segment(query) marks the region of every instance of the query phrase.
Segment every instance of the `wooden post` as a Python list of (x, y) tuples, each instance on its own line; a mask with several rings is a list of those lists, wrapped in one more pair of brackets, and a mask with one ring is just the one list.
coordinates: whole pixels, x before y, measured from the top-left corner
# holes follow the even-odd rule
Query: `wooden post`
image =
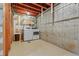
[(12, 28), (13, 30), (12, 25), (12, 18), (11, 5), (10, 3), (6, 3), (4, 4), (3, 5), (3, 17), (4, 15), (3, 20), (3, 40), (4, 38), (3, 43), (3, 55), (6, 56), (8, 55), (10, 48), (12, 40), (12, 31), (13, 33)]

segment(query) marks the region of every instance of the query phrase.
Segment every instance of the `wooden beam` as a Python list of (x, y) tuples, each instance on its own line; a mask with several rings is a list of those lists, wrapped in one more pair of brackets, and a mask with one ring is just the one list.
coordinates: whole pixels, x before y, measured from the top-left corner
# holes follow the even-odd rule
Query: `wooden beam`
[(33, 9), (39, 11), (41, 11), (41, 9), (36, 8), (26, 4), (20, 3), (19, 2), (20, 5)]
[(51, 6), (51, 4), (49, 3), (45, 3), (49, 6)]
[(28, 11), (29, 12), (35, 13), (39, 13), (39, 12), (31, 10), (32, 9), (27, 9), (23, 7), (13, 5), (14, 10), (15, 8)]
[(3, 6), (3, 13), (4, 17), (3, 22), (3, 40), (4, 38), (3, 43), (3, 55), (6, 56), (8, 55), (11, 45), (12, 40), (13, 36), (12, 38), (13, 33), (12, 28), (13, 28), (12, 25), (13, 21), (12, 23), (12, 18), (11, 5), (10, 3), (5, 3)]
[(41, 8), (47, 9), (47, 8), (41, 5), (36, 3), (32, 3), (32, 4), (37, 6)]
[(15, 11), (19, 10), (24, 12), (25, 13), (26, 12), (27, 14), (27, 12), (35, 14), (39, 14), (31, 11), (27, 11), (23, 9), (15, 8)]
[[(24, 11), (19, 9), (15, 12), (22, 14), (26, 14), (26, 11)], [(38, 15), (35, 13), (30, 13), (30, 15), (34, 16)]]
[(27, 11), (23, 9), (15, 8), (15, 12), (22, 14), (26, 14), (28, 12), (31, 14), (29, 15), (35, 16), (40, 13), (30, 12), (32, 11)]

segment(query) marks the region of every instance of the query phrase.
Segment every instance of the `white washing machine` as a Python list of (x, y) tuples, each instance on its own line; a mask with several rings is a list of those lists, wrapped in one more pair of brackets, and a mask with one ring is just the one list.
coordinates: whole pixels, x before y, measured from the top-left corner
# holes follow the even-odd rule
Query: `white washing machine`
[(33, 38), (33, 30), (30, 28), (25, 27), (24, 30), (24, 41), (32, 40)]

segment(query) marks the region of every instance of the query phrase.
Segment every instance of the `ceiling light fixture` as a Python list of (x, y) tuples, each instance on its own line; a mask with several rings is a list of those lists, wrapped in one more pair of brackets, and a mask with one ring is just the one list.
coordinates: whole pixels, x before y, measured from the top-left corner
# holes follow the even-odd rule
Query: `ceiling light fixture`
[(31, 13), (26, 11), (26, 14), (29, 15), (31, 15), (29, 14)]

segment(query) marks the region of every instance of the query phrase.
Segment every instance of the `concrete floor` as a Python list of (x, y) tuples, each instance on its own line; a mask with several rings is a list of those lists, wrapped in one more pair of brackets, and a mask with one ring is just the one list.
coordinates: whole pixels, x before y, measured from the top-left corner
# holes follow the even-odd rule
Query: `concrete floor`
[(49, 43), (42, 40), (35, 40), (30, 43), (26, 42), (21, 43), (19, 42), (13, 42), (11, 48), (10, 53), (9, 51), (9, 56), (72, 56), (76, 55), (65, 50), (54, 45)]

